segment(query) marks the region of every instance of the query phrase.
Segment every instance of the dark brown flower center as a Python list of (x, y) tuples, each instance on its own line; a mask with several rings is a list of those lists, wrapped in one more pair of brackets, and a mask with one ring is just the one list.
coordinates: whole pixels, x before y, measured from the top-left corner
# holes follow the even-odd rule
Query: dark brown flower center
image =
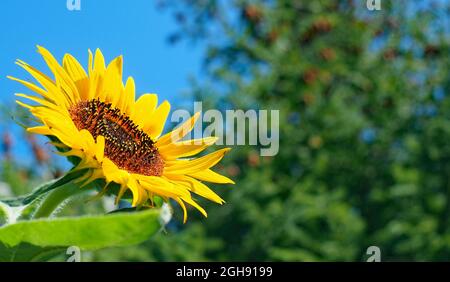
[(89, 131), (95, 139), (100, 135), (105, 137), (105, 156), (122, 169), (126, 170), (131, 173), (135, 173), (150, 176), (161, 176), (164, 168), (164, 162), (157, 149), (152, 139), (144, 132), (127, 116), (121, 113), (119, 109), (115, 108), (109, 103), (102, 102), (97, 99), (96, 100), (82, 101), (70, 109), (72, 119), (79, 130), (85, 129)]

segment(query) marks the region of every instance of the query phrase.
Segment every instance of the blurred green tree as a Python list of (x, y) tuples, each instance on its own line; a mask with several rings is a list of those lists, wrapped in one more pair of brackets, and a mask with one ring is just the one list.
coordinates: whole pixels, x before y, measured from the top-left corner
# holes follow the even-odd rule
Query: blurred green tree
[(365, 1), (240, 0), (234, 1), (205, 0), (175, 1), (166, 0), (159, 4), (172, 10), (181, 29), (169, 37), (171, 43), (184, 39), (206, 42), (205, 77), (193, 82), (192, 95), (197, 100), (206, 101), (209, 108), (230, 109), (280, 109), (280, 151), (276, 157), (260, 157), (258, 148), (249, 146), (235, 147), (223, 170), (237, 181), (237, 185), (221, 193), (228, 203), (223, 208), (209, 207), (209, 219), (190, 220), (188, 224), (175, 226), (163, 235), (146, 244), (152, 260), (240, 260), (311, 261), (364, 260), (366, 249), (372, 245), (380, 246), (383, 260), (448, 260), (450, 256), (450, 172), (449, 21), (450, 9), (448, 1), (382, 1), (382, 11), (368, 11)]

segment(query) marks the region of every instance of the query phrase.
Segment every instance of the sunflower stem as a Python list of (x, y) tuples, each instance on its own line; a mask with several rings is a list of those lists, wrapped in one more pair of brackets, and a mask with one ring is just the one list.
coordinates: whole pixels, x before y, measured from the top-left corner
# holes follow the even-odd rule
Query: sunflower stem
[(33, 216), (34, 219), (48, 217), (52, 215), (58, 207), (62, 204), (69, 198), (77, 194), (86, 191), (78, 186), (72, 182), (70, 182), (50, 192), (42, 201), (39, 207), (36, 211)]

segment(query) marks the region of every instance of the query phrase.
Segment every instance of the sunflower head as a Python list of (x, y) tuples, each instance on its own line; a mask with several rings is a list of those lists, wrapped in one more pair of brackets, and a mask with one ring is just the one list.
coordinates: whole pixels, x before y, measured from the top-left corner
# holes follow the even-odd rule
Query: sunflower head
[(184, 222), (187, 218), (185, 202), (193, 206), (206, 216), (206, 211), (191, 197), (193, 193), (220, 204), (225, 202), (203, 182), (220, 183), (235, 183), (228, 178), (215, 172), (210, 168), (218, 163), (229, 149), (225, 148), (197, 158), (193, 157), (217, 141), (215, 137), (187, 140), (182, 140), (192, 129), (199, 116), (199, 112), (183, 124), (171, 132), (161, 135), (171, 106), (166, 100), (158, 105), (158, 98), (156, 94), (143, 94), (135, 101), (135, 86), (133, 78), (129, 77), (124, 85), (122, 81), (122, 56), (117, 57), (106, 66), (104, 58), (100, 50), (96, 49), (95, 56), (89, 51), (89, 59), (87, 72), (75, 58), (69, 54), (65, 54), (61, 66), (48, 50), (38, 45), (38, 49), (53, 75), (53, 79), (19, 59), (16, 63), (28, 72), (39, 84), (12, 77), (8, 77), (22, 84), (38, 95), (31, 95), (19, 93), (15, 95), (35, 102), (31, 105), (17, 100), (19, 105), (27, 108), (41, 123), (37, 126), (28, 128), (27, 131), (48, 136), (58, 142), (53, 142), (58, 148), (60, 154), (70, 157), (76, 157), (79, 161), (73, 171), (86, 171), (79, 180), (85, 186), (94, 181), (100, 179), (105, 181), (104, 193), (114, 183), (121, 187), (117, 193), (116, 202), (129, 190), (132, 196), (132, 206), (148, 206), (156, 195), (167, 201), (172, 199), (179, 203), (184, 212)]

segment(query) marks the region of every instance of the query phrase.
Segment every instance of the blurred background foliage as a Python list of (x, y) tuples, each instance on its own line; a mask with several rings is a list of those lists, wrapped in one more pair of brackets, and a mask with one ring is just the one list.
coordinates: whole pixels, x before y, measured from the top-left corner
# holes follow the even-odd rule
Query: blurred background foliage
[[(202, 201), (210, 214), (206, 220), (192, 210), (187, 224), (181, 224), (179, 209), (165, 232), (139, 246), (105, 250), (83, 254), (83, 260), (98, 261), (231, 261), (361, 261), (367, 258), (366, 249), (373, 245), (380, 247), (383, 260), (450, 260), (450, 107), (449, 52), (450, 6), (448, 1), (381, 1), (382, 11), (367, 11), (366, 1), (242, 0), (160, 0), (158, 4), (164, 12), (172, 12), (180, 28), (167, 37), (171, 44), (185, 41), (206, 43), (203, 77), (192, 79), (191, 100), (203, 101), (203, 109), (280, 109), (280, 151), (275, 157), (261, 157), (256, 146), (235, 146), (219, 170), (236, 181), (235, 186), (213, 187), (228, 202), (222, 207)], [(50, 178), (60, 173), (58, 168), (48, 166), (50, 157), (32, 137), (27, 137), (35, 155), (36, 164), (29, 167), (19, 166), (10, 153), (11, 139), (6, 132), (2, 138), (2, 163), (0, 193), (22, 194), (31, 182), (44, 176)]]

